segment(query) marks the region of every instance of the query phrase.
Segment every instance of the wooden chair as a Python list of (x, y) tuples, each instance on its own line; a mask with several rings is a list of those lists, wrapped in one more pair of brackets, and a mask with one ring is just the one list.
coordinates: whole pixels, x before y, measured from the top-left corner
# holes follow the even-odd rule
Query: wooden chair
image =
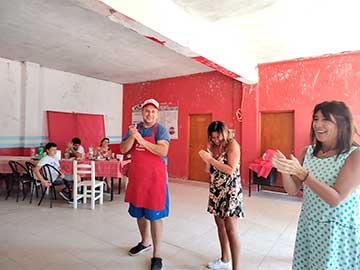
[[(90, 164), (81, 163), (79, 164), (75, 159), (73, 162), (73, 177), (74, 181), (73, 192), (73, 206), (75, 209), (77, 208), (78, 200), (82, 199), (85, 205), (89, 197), (91, 201), (91, 209), (95, 209), (95, 204), (96, 200), (99, 200), (99, 204), (103, 204), (103, 200), (104, 182), (95, 179), (95, 161), (91, 161)], [(79, 182), (77, 181), (78, 175), (86, 177), (90, 176), (90, 180), (86, 180)]]

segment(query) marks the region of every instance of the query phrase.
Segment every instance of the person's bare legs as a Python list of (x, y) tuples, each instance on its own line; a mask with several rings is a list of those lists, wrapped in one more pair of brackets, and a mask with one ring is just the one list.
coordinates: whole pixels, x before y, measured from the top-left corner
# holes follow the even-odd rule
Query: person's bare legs
[(221, 248), (221, 261), (226, 263), (230, 261), (230, 250), (229, 241), (225, 225), (224, 219), (220, 218), (221, 217), (214, 216), (217, 227), (219, 240)]
[(160, 220), (151, 221), (151, 233), (153, 245), (153, 257), (157, 257), (160, 258), (160, 247), (162, 239), (163, 233), (163, 223), (162, 219), (158, 219)]
[(150, 227), (150, 223), (148, 220), (143, 217), (142, 218), (138, 218), (137, 221), (138, 226), (141, 236), (141, 241), (142, 245), (146, 246), (146, 247), (150, 245), (151, 244)]
[(224, 221), (228, 241), (230, 246), (232, 262), (232, 270), (239, 270), (240, 268), (240, 243), (238, 235), (238, 217), (226, 217)]

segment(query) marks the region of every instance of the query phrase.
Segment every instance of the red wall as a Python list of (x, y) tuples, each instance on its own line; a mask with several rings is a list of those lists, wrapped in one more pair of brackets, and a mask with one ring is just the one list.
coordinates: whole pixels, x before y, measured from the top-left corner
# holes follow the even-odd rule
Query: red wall
[[(312, 110), (315, 104), (327, 100), (341, 100), (346, 102), (352, 110), (357, 127), (360, 128), (360, 52), (353, 52), (314, 58), (302, 59), (259, 65), (259, 84), (252, 86), (244, 85), (242, 90), (242, 84), (217, 72), (202, 73), (193, 75), (148, 82), (124, 85), (123, 122), (123, 130), (126, 130), (131, 120), (131, 107), (135, 104), (139, 103), (148, 98), (155, 98), (162, 104), (179, 107), (179, 139), (171, 142), (169, 154), (169, 173), (171, 177), (188, 178), (188, 143), (189, 137), (188, 118), (189, 114), (196, 114), (213, 113), (213, 120), (224, 120), (230, 128), (236, 128), (236, 139), (241, 141), (242, 157), (242, 176), (245, 188), (247, 186), (248, 172), (248, 163), (261, 155), (260, 151), (258, 113), (264, 111), (286, 111), (293, 110), (295, 114), (295, 154), (299, 155), (304, 146), (309, 143), (309, 133)], [(29, 150), (18, 149), (0, 149), (0, 155), (29, 155)], [(243, 93), (242, 124), (235, 119), (235, 112), (241, 103), (241, 95)], [(117, 144), (113, 149), (118, 152)]]
[(30, 155), (30, 148), (0, 148), (0, 156), (26, 156)]
[(179, 110), (178, 119), (179, 139), (171, 141), (168, 159), (168, 169), (170, 177), (184, 178), (188, 178), (188, 161), (189, 149), (188, 145), (189, 139), (189, 114), (203, 114), (212, 113), (212, 120), (222, 120), (231, 128), (235, 128), (236, 136), (237, 140), (240, 141), (241, 125), (235, 118), (235, 111), (240, 106), (241, 96), (241, 83), (223, 75), (217, 72), (204, 73), (161, 80), (130, 84), (125, 84), (123, 88), (123, 131), (125, 132), (131, 122), (131, 109), (133, 105), (140, 103), (148, 98), (154, 98), (159, 101), (161, 105), (178, 106)]
[(258, 116), (259, 112), (268, 111), (286, 111), (293, 110), (295, 113), (295, 150), (296, 155), (300, 154), (304, 146), (309, 143), (309, 136), (312, 110), (317, 103), (328, 100), (340, 100), (345, 102), (351, 109), (354, 116), (355, 122), (359, 128), (360, 118), (360, 52), (353, 52), (321, 57), (280, 62), (260, 65), (259, 70), (260, 79), (258, 85), (251, 87), (244, 85), (244, 115), (243, 128), (244, 132), (242, 140), (243, 158), (242, 175), (247, 177), (247, 173), (248, 163), (260, 155), (259, 135), (258, 124)]

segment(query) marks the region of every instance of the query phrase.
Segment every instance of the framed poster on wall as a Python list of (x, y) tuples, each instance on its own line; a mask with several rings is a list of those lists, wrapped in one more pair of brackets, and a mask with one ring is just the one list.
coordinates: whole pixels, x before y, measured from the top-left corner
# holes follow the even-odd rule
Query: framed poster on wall
[[(158, 122), (165, 126), (168, 130), (172, 139), (178, 139), (178, 107), (164, 107), (159, 109), (159, 117)], [(142, 121), (141, 106), (141, 104), (138, 104), (132, 107), (132, 124), (136, 125)]]

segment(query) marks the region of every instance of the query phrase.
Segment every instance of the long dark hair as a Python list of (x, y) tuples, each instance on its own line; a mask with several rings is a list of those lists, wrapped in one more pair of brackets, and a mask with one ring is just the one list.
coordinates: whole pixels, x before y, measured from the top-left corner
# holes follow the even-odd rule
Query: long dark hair
[(106, 139), (110, 144), (110, 141), (108, 137), (104, 137), (101, 141), (100, 146), (102, 146), (102, 144)]
[(326, 101), (316, 105), (313, 111), (311, 129), (310, 134), (311, 140), (315, 145), (313, 155), (316, 156), (322, 147), (322, 143), (316, 139), (315, 132), (313, 128), (313, 123), (315, 115), (319, 110), (322, 113), (325, 119), (334, 122), (331, 116), (335, 119), (335, 123), (337, 127), (337, 133), (336, 150), (337, 158), (341, 153), (345, 153), (349, 151), (352, 145), (358, 145), (353, 139), (354, 133), (358, 134), (354, 126), (353, 122), (353, 118), (350, 110), (344, 102), (340, 101)]
[(207, 132), (208, 132), (208, 138), (209, 146), (210, 150), (212, 150), (214, 146), (214, 145), (211, 138), (212, 138), (212, 133), (215, 132), (219, 133), (219, 137), (222, 149), (225, 150), (227, 146), (232, 139), (232, 135), (224, 122), (220, 121), (214, 121), (209, 124)]

